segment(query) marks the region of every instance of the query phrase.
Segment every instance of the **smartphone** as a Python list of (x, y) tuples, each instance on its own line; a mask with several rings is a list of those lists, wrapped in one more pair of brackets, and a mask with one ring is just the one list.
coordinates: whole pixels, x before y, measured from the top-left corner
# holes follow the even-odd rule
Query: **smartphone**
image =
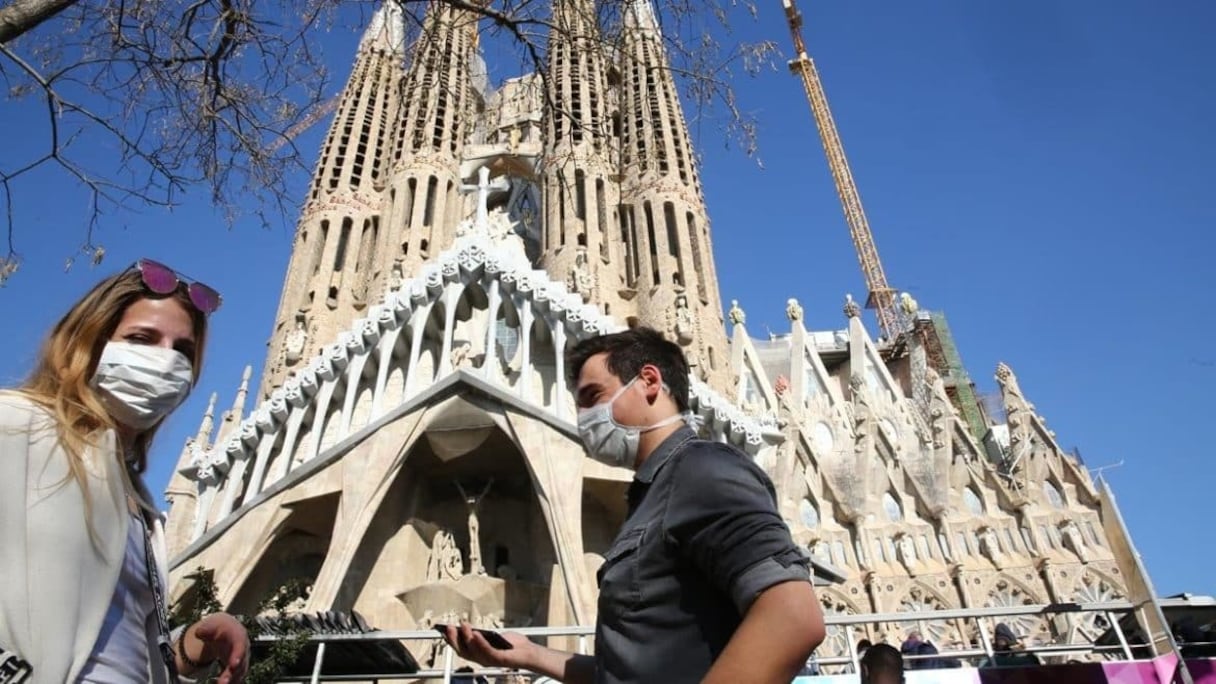
[[(473, 631), (482, 635), (493, 648), (501, 650), (509, 650), (513, 648), (512, 644), (499, 633), (491, 630), (473, 628)], [(446, 636), (446, 632), (448, 625), (442, 624), (436, 624), (432, 627), (441, 634)]]

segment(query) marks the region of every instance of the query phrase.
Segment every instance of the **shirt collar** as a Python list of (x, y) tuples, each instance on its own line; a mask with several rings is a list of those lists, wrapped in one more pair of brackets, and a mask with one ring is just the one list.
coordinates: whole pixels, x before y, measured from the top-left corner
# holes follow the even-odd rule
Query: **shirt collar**
[(696, 433), (685, 424), (667, 437), (643, 463), (635, 475), (634, 481), (648, 485), (652, 482), (659, 471), (670, 459), (675, 452), (687, 442), (696, 437)]

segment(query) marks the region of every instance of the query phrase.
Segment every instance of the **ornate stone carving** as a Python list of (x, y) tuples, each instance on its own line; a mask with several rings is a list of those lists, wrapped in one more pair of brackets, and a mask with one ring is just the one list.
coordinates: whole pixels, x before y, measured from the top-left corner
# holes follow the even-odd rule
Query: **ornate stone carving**
[(675, 324), (675, 330), (677, 342), (684, 346), (690, 345), (694, 338), (694, 323), (693, 316), (688, 304), (687, 296), (681, 292), (676, 299)]
[(591, 271), (588, 263), (587, 248), (580, 244), (576, 249), (574, 265), (571, 269), (568, 280), (568, 288), (573, 292), (577, 293), (584, 302), (590, 301), (594, 293), (595, 281), (595, 276)]
[(403, 263), (401, 258), (395, 258), (391, 267), (387, 283), (389, 291), (395, 291), (399, 289), (404, 282), (403, 267)]
[(300, 360), (308, 340), (307, 319), (305, 312), (301, 311), (296, 313), (294, 320), (294, 328), (286, 337), (284, 341), (284, 358), (287, 364), (294, 364)]
[(435, 535), (433, 539), (426, 572), (426, 581), (431, 582), (436, 582), (448, 580), (458, 580), (462, 575), (463, 562), (460, 551), (451, 532), (445, 529), (440, 529)]
[(896, 545), (897, 557), (900, 562), (911, 575), (914, 571), (914, 567), (916, 563), (916, 557), (915, 544), (911, 535), (907, 533), (901, 533), (896, 538)]
[(1080, 529), (1076, 522), (1072, 519), (1068, 519), (1059, 527), (1064, 545), (1076, 554), (1079, 559), (1083, 562), (1088, 562), (1090, 555)]
[(983, 527), (978, 534), (981, 552), (991, 560), (996, 565), (1000, 566), (1003, 554), (1000, 548), (998, 536), (994, 529), (990, 527)]
[(450, 362), (453, 369), (463, 368), (471, 365), (472, 361), (470, 354), (472, 347), (470, 342), (466, 340), (461, 340), (454, 343), (453, 347), (450, 353)]
[(778, 375), (774, 383), (774, 392), (780, 397), (790, 390), (790, 383), (788, 379), (785, 375)]

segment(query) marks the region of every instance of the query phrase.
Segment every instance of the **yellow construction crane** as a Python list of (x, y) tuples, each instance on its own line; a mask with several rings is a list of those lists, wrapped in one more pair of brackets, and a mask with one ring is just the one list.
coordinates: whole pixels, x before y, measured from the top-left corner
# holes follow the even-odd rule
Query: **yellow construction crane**
[(888, 285), (847, 159), (829, 107), (819, 75), (812, 59), (808, 56), (801, 32), (802, 18), (792, 0), (782, 0), (797, 55), (789, 63), (790, 70), (801, 77), (820, 136), (866, 282), (869, 291), (866, 306), (875, 309), (883, 336), (892, 342), (908, 329), (906, 307), (898, 299), (896, 291)]

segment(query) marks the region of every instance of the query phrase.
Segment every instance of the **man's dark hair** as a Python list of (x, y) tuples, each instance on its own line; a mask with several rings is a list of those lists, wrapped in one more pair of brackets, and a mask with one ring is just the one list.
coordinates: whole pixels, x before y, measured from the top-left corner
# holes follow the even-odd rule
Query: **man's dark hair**
[(900, 651), (889, 644), (880, 643), (869, 647), (861, 660), (862, 674), (862, 683), (867, 684), (871, 682), (903, 682), (903, 663)]
[(656, 330), (646, 327), (636, 327), (622, 332), (592, 337), (581, 341), (567, 352), (565, 365), (570, 387), (574, 387), (583, 366), (590, 357), (606, 352), (606, 368), (624, 383), (628, 382), (638, 375), (644, 365), (651, 364), (658, 368), (680, 412), (689, 410), (689, 367), (683, 352), (678, 345), (666, 339)]

